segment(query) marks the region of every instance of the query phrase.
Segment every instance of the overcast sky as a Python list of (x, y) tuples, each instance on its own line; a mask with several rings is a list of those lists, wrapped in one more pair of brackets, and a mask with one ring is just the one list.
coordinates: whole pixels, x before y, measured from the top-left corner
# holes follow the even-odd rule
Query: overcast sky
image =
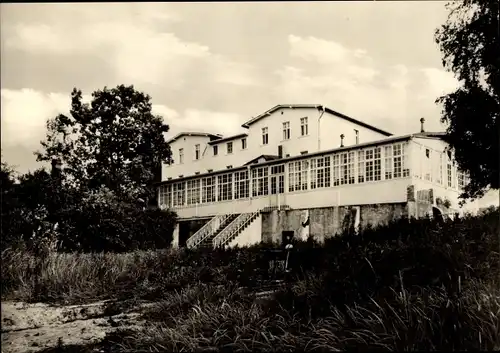
[(454, 89), (457, 84), (452, 74), (443, 71), (439, 49), (433, 38), (434, 30), (446, 21), (447, 15), (444, 1), (395, 2), (385, 2), (165, 3), (141, 3), (1, 4), (1, 130), (3, 158), (22, 172), (38, 167), (32, 153), (45, 135), (45, 120), (69, 110), (69, 94), (75, 86), (88, 95), (94, 90), (124, 84), (131, 84), (152, 96), (155, 112), (162, 115), (171, 128), (170, 134), (192, 130), (231, 134), (240, 132), (240, 124), (277, 104), (288, 103), (308, 103), (321, 104), (396, 134), (418, 132), (420, 117), (425, 117), (427, 130), (443, 131), (445, 127), (440, 124), (440, 108), (434, 102), (437, 97)]

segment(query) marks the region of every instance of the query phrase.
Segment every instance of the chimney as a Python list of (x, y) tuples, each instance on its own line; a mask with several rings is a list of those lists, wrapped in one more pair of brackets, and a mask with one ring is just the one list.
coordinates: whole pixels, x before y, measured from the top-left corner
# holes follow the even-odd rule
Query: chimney
[(344, 134), (341, 134), (340, 136), (341, 140), (341, 144), (340, 147), (344, 147), (344, 141), (343, 143), (344, 138)]
[(354, 129), (355, 133), (355, 144), (359, 144), (359, 131), (356, 129)]
[(278, 147), (278, 156), (280, 159), (283, 158), (283, 147), (284, 146), (280, 145)]
[(420, 131), (421, 133), (425, 132), (424, 127), (425, 118), (424, 120), (423, 116), (420, 120), (421, 126), (421, 131)]

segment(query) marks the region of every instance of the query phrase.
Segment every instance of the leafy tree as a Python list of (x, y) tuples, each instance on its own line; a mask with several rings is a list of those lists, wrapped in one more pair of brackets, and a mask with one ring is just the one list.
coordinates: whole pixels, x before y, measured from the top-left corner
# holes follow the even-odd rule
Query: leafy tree
[(35, 172), (22, 175), (15, 179), (13, 169), (4, 163), (2, 163), (1, 173), (2, 185), (2, 232), (3, 240), (12, 245), (33, 239), (34, 234), (36, 239), (48, 234), (50, 228), (49, 224), (54, 222), (50, 215), (56, 215), (52, 211), (54, 206), (59, 207), (60, 195), (62, 190), (55, 185), (50, 175), (43, 169), (36, 170)]
[(135, 90), (133, 86), (120, 85), (115, 88), (94, 91), (90, 105), (82, 102), (82, 92), (75, 88), (71, 94), (72, 101), (70, 116), (59, 115), (47, 122), (48, 133), (45, 140), (41, 142), (44, 150), (35, 153), (38, 161), (46, 161), (59, 160), (64, 167), (64, 180), (84, 190), (98, 190), (104, 186), (119, 197), (131, 200), (141, 198), (149, 200), (156, 194), (150, 185), (159, 171), (162, 161), (171, 161), (171, 151), (163, 136), (169, 129), (168, 125), (164, 124), (161, 117), (153, 115), (149, 96)]
[(447, 134), (450, 145), (454, 150), (459, 169), (469, 173), (471, 180), (461, 196), (464, 200), (468, 198), (475, 199), (484, 195), (486, 190), (499, 188), (499, 150), (500, 78), (500, 52), (499, 1), (463, 0), (448, 4), (447, 7), (450, 11), (447, 22), (436, 31), (435, 39), (442, 51), (444, 67), (455, 74), (462, 86), (454, 92), (438, 98), (436, 102), (442, 104), (442, 122), (448, 123)]

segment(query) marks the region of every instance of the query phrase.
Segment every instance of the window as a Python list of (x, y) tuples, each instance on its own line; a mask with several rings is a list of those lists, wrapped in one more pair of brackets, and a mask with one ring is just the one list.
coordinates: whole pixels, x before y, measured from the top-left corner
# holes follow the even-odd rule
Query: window
[(333, 185), (335, 186), (355, 183), (354, 164), (355, 152), (345, 152), (333, 156)]
[(232, 154), (233, 152), (233, 144), (232, 142), (228, 142), (227, 145), (227, 154)]
[(340, 181), (341, 185), (348, 184), (355, 184), (354, 168), (354, 164), (355, 152), (345, 152), (340, 155), (340, 177), (341, 175)]
[(365, 182), (366, 169), (365, 166), (365, 158), (364, 160), (365, 155), (365, 151), (361, 150), (362, 151), (358, 151), (358, 183), (362, 183)]
[(464, 173), (458, 170), (457, 169), (458, 186), (458, 187), (460, 190), (464, 188), (465, 184), (465, 177)]
[(452, 187), (452, 165), (449, 163), (447, 163), (447, 183), (448, 187)]
[(330, 155), (325, 157), (316, 158), (311, 160), (311, 189), (321, 188), (326, 187), (330, 187)]
[(200, 179), (196, 179), (194, 180), (188, 180), (187, 183), (187, 205), (192, 205), (200, 203)]
[(195, 160), (199, 160), (200, 158), (200, 144), (196, 144), (195, 147)]
[(172, 196), (172, 185), (163, 185), (161, 186), (160, 187), (160, 206), (164, 206), (168, 208), (172, 207), (171, 206)]
[(213, 147), (213, 155), (216, 156), (218, 155), (218, 147), (219, 146), (215, 145)]
[(377, 181), (381, 180), (381, 147), (376, 147), (371, 149), (365, 150), (365, 171), (366, 181)]
[(393, 147), (392, 145), (390, 146), (385, 146), (384, 151), (385, 149), (385, 179), (388, 180), (393, 178)]
[(217, 176), (218, 186), (218, 201), (223, 201), (232, 200), (232, 173), (227, 173), (229, 174), (225, 174)]
[(470, 182), (469, 177), (467, 173), (463, 172), (457, 170), (458, 176), (457, 174), (458, 180), (458, 186), (460, 190), (463, 190), (467, 184)]
[(179, 182), (174, 184), (173, 185), (173, 206), (183, 206), (185, 203), (185, 183), (183, 182)]
[(180, 148), (179, 151), (179, 164), (183, 164), (184, 153), (184, 149), (182, 148)]
[(432, 170), (432, 166), (431, 159), (432, 155), (431, 150), (426, 148), (425, 151), (424, 166), (423, 164), (424, 172), (424, 180), (428, 181), (432, 181), (432, 176), (431, 178)]
[(212, 177), (207, 177), (202, 179), (202, 203), (216, 202), (215, 201), (215, 177), (211, 176)]
[(290, 162), (288, 167), (289, 171), (289, 190), (290, 192), (303, 190), (307, 190), (307, 181), (308, 161), (296, 161), (294, 162)]
[(308, 134), (308, 118), (306, 117), (304, 117), (300, 119), (301, 129), (301, 136), (307, 136)]
[(234, 199), (239, 199), (248, 198), (249, 196), (249, 184), (248, 171), (242, 171), (240, 172), (236, 172), (234, 176), (235, 182)]
[(268, 195), (268, 167), (262, 167), (260, 168), (252, 169), (252, 195), (253, 197), (257, 196)]
[(283, 122), (283, 140), (289, 140), (290, 138), (290, 122)]
[(269, 128), (266, 127), (262, 128), (262, 143), (263, 145), (267, 145), (268, 143), (268, 129)]
[(245, 150), (247, 147), (247, 140), (246, 138), (242, 138), (241, 140), (242, 148), (241, 146), (242, 150)]
[(271, 194), (274, 195), (278, 193), (284, 193), (284, 165), (279, 165), (275, 166), (271, 166)]
[(406, 167), (407, 161), (407, 147), (406, 143), (394, 144), (396, 145), (385, 146), (385, 179), (387, 180), (395, 178), (408, 177), (409, 175), (409, 171)]

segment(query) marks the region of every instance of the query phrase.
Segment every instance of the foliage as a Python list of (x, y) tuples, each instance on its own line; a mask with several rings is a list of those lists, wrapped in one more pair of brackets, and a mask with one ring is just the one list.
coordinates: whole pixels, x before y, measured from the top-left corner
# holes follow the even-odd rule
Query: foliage
[(499, 117), (500, 111), (500, 56), (499, 1), (463, 0), (448, 5), (450, 12), (447, 22), (436, 33), (436, 41), (440, 46), (443, 56), (443, 66), (454, 73), (461, 83), (461, 87), (454, 92), (441, 97), (436, 101), (443, 106), (442, 121), (448, 123), (447, 138), (455, 153), (455, 158), (460, 169), (469, 173), (471, 181), (465, 189), (462, 198), (480, 198), (488, 188), (498, 189), (500, 185), (499, 155), (500, 127)]
[(2, 234), (9, 245), (24, 245), (37, 250), (58, 248), (64, 251), (121, 251), (169, 247), (176, 218), (173, 212), (162, 212), (154, 207), (148, 207), (156, 204), (156, 193), (153, 183), (159, 175), (161, 162), (171, 160), (171, 151), (163, 135), (169, 129), (160, 116), (153, 115), (149, 96), (135, 90), (133, 86), (120, 85), (115, 88), (95, 91), (89, 104), (83, 102), (82, 92), (74, 88), (71, 96), (72, 100), (70, 116), (60, 115), (47, 121), (47, 138), (41, 142), (43, 150), (35, 153), (38, 161), (52, 162), (52, 169), (49, 174), (44, 168), (22, 175), (15, 184), (12, 170), (2, 163)]
[[(260, 276), (256, 268), (266, 245), (240, 249), (209, 251), (176, 250), (114, 254), (53, 254), (44, 258), (25, 253), (7, 250), (2, 253), (2, 298), (52, 301), (72, 303), (119, 297), (124, 300), (149, 299), (155, 301), (142, 315), (149, 324), (143, 329), (115, 334), (93, 348), (119, 352), (140, 351), (225, 351), (286, 351), (291, 350), (324, 351), (358, 349), (411, 350), (494, 350), (500, 348), (500, 293), (498, 289), (499, 255), (498, 250), (499, 212), (493, 210), (480, 216), (439, 223), (428, 220), (401, 220), (376, 229), (365, 229), (358, 237), (347, 234), (329, 240), (322, 246), (311, 241), (297, 243), (293, 255), (293, 270), (288, 287), (272, 298), (256, 301), (255, 292), (261, 290), (257, 280), (250, 278)], [(34, 292), (34, 279), (40, 277), (39, 290)], [(41, 268), (38, 277), (32, 268)], [(250, 292), (241, 286), (254, 286)]]
[(143, 209), (143, 205), (132, 204), (117, 197), (113, 192), (106, 188), (86, 193), (65, 183), (54, 173), (49, 174), (44, 168), (20, 176), (18, 182), (14, 184), (11, 168), (2, 164), (2, 233), (4, 243), (13, 246), (21, 246), (26, 245), (30, 248), (41, 250), (47, 247), (64, 251), (130, 251), (136, 249), (149, 249), (166, 248), (170, 246), (176, 215), (170, 211), (165, 212), (158, 209)]
[(81, 188), (97, 191), (102, 187), (106, 187), (122, 199), (134, 199), (141, 198), (148, 200), (154, 197), (155, 193), (151, 185), (158, 173), (162, 162), (170, 161), (171, 155), (170, 148), (162, 135), (170, 128), (163, 122), (162, 117), (153, 115), (149, 96), (135, 90), (133, 86), (120, 85), (111, 89), (106, 88), (93, 92), (91, 104), (83, 103), (82, 91), (74, 89), (71, 94), (72, 102), (70, 116), (59, 115), (47, 122), (48, 133), (45, 140), (41, 142), (43, 150), (36, 153), (38, 161), (50, 161), (57, 159), (63, 164), (66, 177)]

